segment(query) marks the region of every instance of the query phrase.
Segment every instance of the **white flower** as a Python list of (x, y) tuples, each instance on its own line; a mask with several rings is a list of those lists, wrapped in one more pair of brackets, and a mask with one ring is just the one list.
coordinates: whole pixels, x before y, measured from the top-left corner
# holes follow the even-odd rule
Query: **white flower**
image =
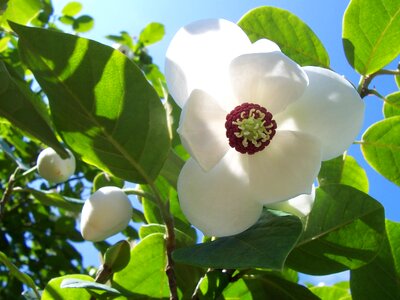
[(125, 229), (132, 217), (132, 209), (131, 204), (127, 196), (119, 187), (107, 186), (99, 189), (86, 200), (82, 209), (80, 226), (82, 235), (85, 240), (93, 241), (94, 242), (103, 240)]
[(58, 155), (54, 149), (50, 148), (47, 148), (41, 151), (37, 159), (37, 166), (39, 175), (45, 179), (49, 181), (54, 183), (58, 183), (66, 181), (75, 171), (76, 164), (74, 156), (70, 150), (66, 149), (69, 155), (69, 158), (63, 159)]
[[(321, 161), (330, 159), (339, 155), (348, 148), (361, 128), (364, 111), (364, 104), (352, 85), (342, 77), (329, 70), (317, 67), (301, 67), (283, 54), (275, 43), (262, 39), (252, 44), (244, 32), (235, 24), (225, 20), (202, 20), (181, 28), (173, 39), (167, 52), (166, 67), (166, 78), (170, 93), (182, 109), (179, 132), (183, 144), (191, 156), (182, 169), (178, 182), (178, 191), (181, 207), (191, 223), (210, 236), (226, 236), (242, 232), (257, 221), (264, 205), (275, 203), (280, 206), (293, 206), (293, 202), (277, 203), (304, 194), (310, 194), (313, 182), (319, 172)], [(309, 212), (314, 197), (306, 196), (294, 202), (294, 208), (303, 215)]]

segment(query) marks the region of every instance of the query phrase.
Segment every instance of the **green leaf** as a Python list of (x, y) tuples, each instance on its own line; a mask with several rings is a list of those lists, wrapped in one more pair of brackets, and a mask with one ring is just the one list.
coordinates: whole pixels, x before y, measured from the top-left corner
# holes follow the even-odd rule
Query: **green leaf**
[(84, 200), (74, 199), (69, 197), (65, 197), (56, 192), (48, 191), (42, 191), (30, 188), (25, 188), (20, 191), (30, 193), (38, 200), (44, 205), (53, 206), (65, 209), (71, 211), (76, 212), (80, 212), (84, 203)]
[(64, 288), (61, 287), (62, 282), (66, 279), (74, 279), (74, 280), (78, 279), (86, 281), (95, 281), (91, 277), (87, 275), (75, 274), (70, 274), (72, 275), (67, 275), (51, 279), (45, 288), (42, 295), (41, 300), (69, 300), (73, 299), (86, 300), (91, 300), (91, 294), (84, 289), (80, 289)]
[(389, 118), (395, 116), (399, 116), (400, 114), (400, 92), (395, 92), (385, 97), (385, 100), (383, 108), (383, 113), (385, 118)]
[[(165, 229), (165, 225), (157, 224), (148, 224), (140, 227), (139, 234), (140, 238), (143, 239), (147, 236), (156, 233), (161, 233), (165, 234), (166, 230)], [(181, 247), (186, 246), (190, 246), (196, 243), (196, 239), (195, 241), (193, 237), (175, 228), (175, 237), (179, 246)]]
[(14, 125), (56, 150), (62, 157), (69, 156), (68, 155), (64, 148), (59, 142), (48, 122), (49, 118), (47, 112), (43, 109), (41, 101), (30, 89), (23, 81), (12, 76), (8, 71), (5, 64), (0, 61), (0, 115), (8, 120)]
[(117, 295), (121, 295), (121, 293), (117, 290), (104, 284), (102, 284), (95, 282), (81, 279), (73, 278), (67, 278), (62, 280), (60, 287), (63, 288), (71, 288), (95, 290), (104, 291), (108, 293), (106, 294)]
[(8, 258), (4, 253), (0, 251), (0, 262), (6, 266), (9, 270), (12, 276), (15, 276), (18, 280), (32, 289), (35, 293), (38, 298), (40, 298), (40, 296), (36, 286), (34, 282), (31, 277), (30, 277), (26, 274), (20, 271)]
[(400, 26), (400, 2), (391, 0), (352, 0), (346, 10), (344, 15), (343, 26), (343, 44), (347, 59), (351, 66), (359, 73), (363, 75), (372, 74), (388, 64), (398, 56), (400, 52), (400, 45), (398, 42), (400, 39), (400, 31), (398, 30)]
[(27, 24), (34, 18), (38, 15), (41, 9), (41, 0), (9, 0), (7, 4), (7, 8), (4, 14), (0, 14), (0, 26), (8, 30), (11, 28), (6, 21), (10, 21), (21, 24)]
[(79, 17), (75, 19), (74, 18), (73, 26), (73, 30), (80, 33), (89, 31), (93, 28), (94, 24), (94, 20), (91, 16), (87, 15), (83, 15)]
[(391, 181), (400, 186), (400, 116), (396, 116), (381, 121), (374, 124), (367, 129), (362, 138), (361, 150), (367, 162), (379, 173)]
[(73, 17), (69, 16), (61, 16), (60, 18), (59, 16), (59, 21), (66, 25), (73, 25), (75, 21), (75, 19)]
[(96, 191), (102, 187), (109, 186), (115, 186), (121, 188), (123, 188), (125, 182), (121, 179), (111, 175), (104, 172), (102, 172), (97, 175), (96, 176), (93, 180), (92, 192)]
[(87, 162), (117, 177), (133, 182), (152, 182), (157, 176), (169, 152), (169, 141), (165, 111), (159, 98), (140, 70), (125, 55), (111, 48), (90, 40), (67, 34), (48, 30), (24, 27), (13, 23), (13, 28), (18, 32), (21, 57), (31, 70), (48, 97), (54, 122), (66, 143)]
[[(350, 293), (350, 289), (347, 282), (346, 281), (344, 285), (343, 282), (330, 286), (316, 286), (309, 288), (312, 293), (313, 293), (322, 299), (327, 300), (351, 300), (352, 298)], [(361, 298), (364, 299), (366, 298)]]
[(306, 226), (303, 234), (296, 247), (287, 258), (288, 266), (300, 272), (317, 275), (322, 275), (334, 273), (349, 269), (356, 269), (372, 261), (379, 251), (384, 239), (384, 210), (381, 204), (368, 195), (356, 189), (345, 185), (334, 184), (319, 187), (316, 191), (316, 198), (312, 211), (305, 222)]
[(370, 264), (356, 270), (351, 271), (350, 282), (353, 298), (366, 300), (379, 299), (391, 300), (400, 299), (400, 223), (398, 223), (387, 220), (386, 223), (386, 227), (387, 237), (379, 254)]
[(130, 258), (130, 245), (126, 240), (122, 240), (107, 249), (104, 255), (104, 265), (105, 265), (113, 271), (111, 272), (117, 272), (121, 270), (126, 267), (126, 266), (129, 262)]
[(10, 42), (11, 38), (8, 36), (6, 36), (0, 39), (0, 52), (2, 52), (8, 48), (8, 43)]
[(342, 184), (351, 186), (364, 192), (368, 194), (369, 187), (368, 178), (365, 171), (357, 162), (353, 157), (348, 155), (345, 155), (323, 162), (320, 172), (318, 176), (319, 185), (322, 186), (329, 184)]
[(74, 2), (68, 2), (70, 3), (66, 4), (62, 10), (62, 14), (64, 15), (73, 17), (74, 16), (80, 12), (82, 8), (82, 4), (78, 2), (72, 1)]
[(164, 235), (159, 233), (148, 236), (142, 240), (132, 249), (129, 263), (122, 271), (114, 273), (113, 286), (122, 291), (124, 290), (134, 294), (158, 298), (167, 297), (169, 296), (168, 280), (165, 272), (166, 260)]
[(184, 161), (177, 155), (175, 151), (171, 149), (165, 162), (163, 167), (160, 172), (160, 175), (164, 177), (172, 187), (176, 189), (177, 185), (178, 178), (181, 170), (184, 164)]
[(175, 261), (187, 264), (204, 267), (231, 269), (259, 267), (279, 270), (283, 268), (283, 265), (288, 254), (294, 247), (302, 231), (302, 225), (300, 220), (296, 217), (287, 215), (283, 216), (279, 216), (267, 211), (265, 211), (258, 222), (249, 229), (244, 232), (234, 236), (220, 238), (212, 242), (196, 245), (191, 247), (178, 249), (172, 254)]
[(164, 37), (165, 33), (164, 25), (159, 23), (153, 22), (149, 24), (141, 31), (141, 32), (139, 36), (139, 41), (143, 43), (146, 46), (153, 44), (159, 41)]
[(277, 299), (282, 300), (316, 300), (320, 299), (316, 296), (305, 287), (279, 277), (266, 274), (260, 276), (246, 277), (230, 284), (223, 292), (224, 299), (254, 299), (273, 300)]
[(269, 39), (277, 43), (280, 47), (283, 53), (284, 53), (302, 66), (319, 66), (329, 68), (329, 57), (322, 43), (311, 29), (303, 21), (293, 14), (288, 11), (274, 7), (263, 6), (252, 10), (246, 14), (239, 20), (238, 24), (249, 37), (252, 42), (265, 38)]

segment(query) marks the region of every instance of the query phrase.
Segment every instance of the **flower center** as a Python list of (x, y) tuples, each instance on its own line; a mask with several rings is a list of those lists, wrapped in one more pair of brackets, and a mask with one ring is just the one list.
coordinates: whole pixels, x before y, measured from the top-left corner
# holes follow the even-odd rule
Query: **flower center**
[(276, 132), (277, 125), (271, 113), (267, 111), (267, 109), (257, 104), (249, 103), (243, 103), (232, 110), (226, 117), (226, 121), (225, 125), (226, 131), (226, 135), (229, 140), (229, 145), (241, 153), (253, 154), (262, 150), (269, 144)]

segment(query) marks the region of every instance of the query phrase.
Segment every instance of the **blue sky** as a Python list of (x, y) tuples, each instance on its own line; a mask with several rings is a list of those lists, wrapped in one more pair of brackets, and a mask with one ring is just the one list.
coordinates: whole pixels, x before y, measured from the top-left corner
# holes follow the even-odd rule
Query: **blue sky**
[[(308, 24), (321, 40), (325, 46), (330, 56), (331, 66), (335, 71), (346, 76), (356, 86), (360, 77), (348, 64), (343, 51), (341, 37), (343, 14), (349, 1), (345, 0), (266, 0), (262, 1), (256, 0), (201, 0), (196, 1), (176, 0), (141, 1), (137, 0), (118, 0), (110, 1), (82, 0), (83, 8), (82, 14), (88, 14), (95, 18), (95, 26), (93, 30), (83, 36), (108, 44), (112, 43), (104, 37), (109, 34), (116, 34), (123, 30), (136, 37), (149, 22), (159, 22), (165, 25), (166, 35), (162, 41), (150, 47), (149, 50), (156, 63), (163, 69), (164, 57), (169, 42), (174, 34), (180, 27), (198, 19), (209, 18), (224, 18), (236, 23), (248, 10), (265, 5), (274, 6), (289, 10)], [(358, 145), (353, 145), (350, 150), (350, 154), (356, 157), (357, 161), (366, 169), (370, 183), (370, 195), (382, 203), (385, 208), (387, 218), (400, 222), (399, 206), (400, 194), (398, 187), (375, 172), (363, 159)], [(382, 101), (374, 96), (365, 98), (367, 108), (363, 131), (373, 123), (382, 119)], [(392, 78), (385, 78), (372, 82), (383, 95), (396, 91), (396, 87)], [(70, 1), (58, 0), (54, 1), (56, 15), (61, 15), (61, 8)], [(396, 68), (396, 62), (389, 67)]]

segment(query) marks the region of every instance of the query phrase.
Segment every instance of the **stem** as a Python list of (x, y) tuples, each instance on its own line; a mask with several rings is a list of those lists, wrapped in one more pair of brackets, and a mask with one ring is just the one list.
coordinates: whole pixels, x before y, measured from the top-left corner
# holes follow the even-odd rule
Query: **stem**
[(383, 69), (369, 75), (365, 75), (361, 77), (357, 90), (361, 97), (362, 98), (363, 98), (369, 95), (375, 95), (379, 94), (376, 90), (372, 89), (368, 89), (371, 82), (376, 76), (383, 75), (392, 75), (399, 76), (400, 74), (400, 63), (399, 66), (397, 70), (387, 70)]
[(166, 227), (166, 234), (165, 236), (166, 246), (167, 264), (165, 268), (166, 275), (167, 275), (170, 292), (170, 300), (178, 300), (177, 285), (174, 268), (174, 262), (172, 258), (172, 253), (174, 250), (176, 245), (175, 236), (174, 225), (174, 221), (173, 217), (170, 212), (169, 200), (165, 205), (160, 194), (156, 186), (152, 181), (149, 185), (154, 194), (154, 199), (156, 203), (160, 210), (160, 212)]
[(17, 167), (14, 172), (9, 178), (7, 187), (0, 201), (0, 219), (1, 221), (4, 215), (4, 208), (6, 204), (9, 200), (13, 191), (13, 187), (15, 183), (17, 175), (21, 168)]
[(125, 188), (127, 189), (123, 189), (123, 192), (128, 195), (134, 195), (145, 198), (155, 203), (156, 204), (158, 204), (158, 201), (156, 201), (156, 198), (151, 194), (147, 192), (143, 191), (139, 189), (129, 188)]
[(16, 181), (36, 171), (37, 169), (37, 165), (35, 165), (35, 166), (29, 169), (24, 172), (19, 176), (15, 177), (15, 181)]

